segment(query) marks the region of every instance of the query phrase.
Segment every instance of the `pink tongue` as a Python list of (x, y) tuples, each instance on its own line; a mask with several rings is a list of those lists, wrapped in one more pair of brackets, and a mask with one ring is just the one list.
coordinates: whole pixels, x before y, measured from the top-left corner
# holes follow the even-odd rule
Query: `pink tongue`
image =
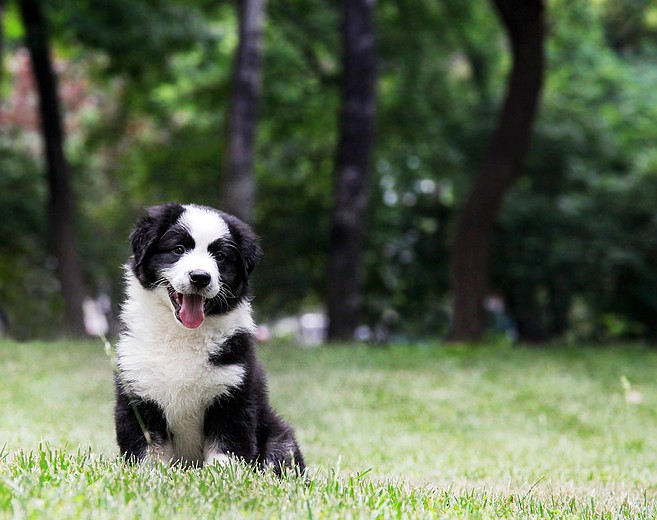
[(182, 295), (181, 309), (179, 314), (182, 324), (186, 327), (192, 329), (198, 328), (203, 322), (205, 317), (204, 312), (204, 299), (198, 295)]

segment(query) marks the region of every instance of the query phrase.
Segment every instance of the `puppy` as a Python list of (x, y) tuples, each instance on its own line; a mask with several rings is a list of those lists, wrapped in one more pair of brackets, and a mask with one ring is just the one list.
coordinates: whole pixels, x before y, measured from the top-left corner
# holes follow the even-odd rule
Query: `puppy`
[(178, 463), (187, 466), (221, 463), (234, 456), (260, 467), (270, 467), (279, 475), (285, 468), (303, 472), (304, 461), (292, 429), (272, 409), (269, 403), (264, 370), (256, 358), (254, 339), (255, 329), (248, 292), (248, 278), (262, 254), (256, 236), (247, 225), (235, 217), (209, 207), (170, 203), (149, 208), (130, 235), (133, 254), (126, 266), (126, 296), (121, 315), (124, 329), (117, 344), (117, 364), (115, 422), (117, 439), (121, 454), (128, 460), (159, 459), (166, 463)]

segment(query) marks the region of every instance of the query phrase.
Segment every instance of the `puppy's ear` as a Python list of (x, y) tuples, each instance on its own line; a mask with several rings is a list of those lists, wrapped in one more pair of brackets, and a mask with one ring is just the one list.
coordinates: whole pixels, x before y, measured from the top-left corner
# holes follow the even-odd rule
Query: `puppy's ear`
[(154, 219), (147, 214), (140, 219), (135, 227), (130, 234), (130, 238), (135, 266), (138, 267), (142, 264), (147, 252), (157, 238), (157, 225)]
[(262, 251), (258, 239), (254, 233), (252, 233), (254, 239), (242, 244), (241, 251), (244, 260), (246, 276), (248, 278), (257, 264), (260, 260), (262, 256)]
[(148, 252), (155, 243), (162, 235), (179, 217), (182, 213), (184, 209), (180, 204), (174, 203), (169, 203), (146, 208), (144, 216), (140, 219), (130, 235), (130, 239), (132, 247), (135, 268), (139, 268), (143, 262)]
[(262, 256), (262, 250), (259, 243), (259, 239), (250, 226), (232, 215), (222, 214), (225, 222), (229, 225), (230, 231), (236, 244), (238, 247), (243, 268), (243, 273), (244, 281), (247, 282), (250, 275)]

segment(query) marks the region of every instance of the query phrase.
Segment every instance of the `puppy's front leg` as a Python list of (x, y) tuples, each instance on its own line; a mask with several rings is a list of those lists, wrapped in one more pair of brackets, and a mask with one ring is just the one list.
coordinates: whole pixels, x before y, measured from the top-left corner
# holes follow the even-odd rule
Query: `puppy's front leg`
[(115, 411), (116, 436), (121, 455), (127, 460), (135, 462), (147, 459), (156, 459), (166, 463), (170, 462), (173, 456), (173, 448), (167, 434), (166, 420), (161, 410), (155, 403), (142, 401), (128, 395), (117, 381), (116, 389), (117, 397)]
[(204, 464), (224, 464), (233, 457), (243, 460), (248, 463), (254, 462), (256, 458), (256, 430), (253, 412), (248, 407), (244, 407), (241, 399), (234, 396), (230, 398), (216, 401), (205, 411), (204, 435), (206, 440), (204, 448)]

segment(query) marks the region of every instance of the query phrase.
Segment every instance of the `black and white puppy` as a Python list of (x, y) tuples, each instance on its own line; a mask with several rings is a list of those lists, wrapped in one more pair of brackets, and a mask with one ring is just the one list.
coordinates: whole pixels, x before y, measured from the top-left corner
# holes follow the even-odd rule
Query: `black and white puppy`
[[(117, 345), (117, 363), (115, 423), (117, 439), (121, 454), (130, 461), (152, 458), (194, 466), (225, 462), (231, 455), (280, 473), (281, 468), (304, 469), (304, 462), (293, 431), (272, 409), (269, 403), (264, 370), (256, 358), (254, 342), (255, 329), (248, 293), (248, 279), (261, 254), (256, 236), (247, 225), (235, 217), (208, 207), (170, 203), (149, 208), (131, 234), (133, 254), (126, 266), (126, 296), (121, 315), (124, 328)], [(152, 439), (149, 444), (140, 425), (140, 418)]]

